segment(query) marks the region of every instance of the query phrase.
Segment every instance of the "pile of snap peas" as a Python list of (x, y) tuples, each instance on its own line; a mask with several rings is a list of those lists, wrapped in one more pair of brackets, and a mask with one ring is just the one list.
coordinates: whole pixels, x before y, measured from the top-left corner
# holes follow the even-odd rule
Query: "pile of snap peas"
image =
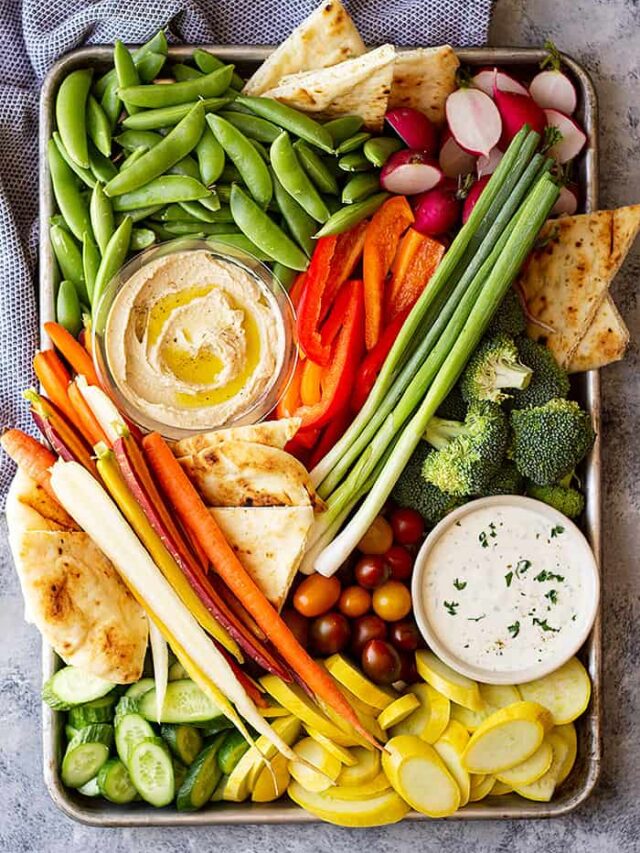
[(48, 144), (49, 170), (58, 211), (50, 220), (50, 238), (57, 265), (57, 320), (75, 335), (81, 330), (84, 315), (92, 315), (106, 287), (129, 256), (158, 242), (178, 238), (207, 239), (248, 251), (269, 265), (286, 288), (308, 264), (316, 237), (343, 232), (375, 212), (389, 194), (380, 191), (379, 170), (389, 156), (402, 145), (399, 140), (367, 134), (358, 115), (347, 115), (324, 123), (272, 99), (242, 96), (243, 81), (231, 66), (203, 49), (194, 49), (190, 63), (167, 64), (167, 39), (162, 31), (141, 47), (130, 52), (119, 40), (114, 46), (114, 67), (100, 77), (90, 68), (75, 69), (60, 84), (55, 106), (55, 130)]

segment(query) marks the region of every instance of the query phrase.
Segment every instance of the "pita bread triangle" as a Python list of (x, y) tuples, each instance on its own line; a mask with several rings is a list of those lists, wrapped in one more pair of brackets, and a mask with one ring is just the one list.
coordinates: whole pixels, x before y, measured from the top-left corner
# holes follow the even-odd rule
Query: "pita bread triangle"
[(176, 442), (172, 447), (175, 457), (188, 456), (217, 445), (224, 441), (230, 440), (256, 443), (283, 449), (288, 442), (293, 438), (300, 426), (301, 418), (283, 418), (278, 420), (264, 421), (256, 424), (217, 430), (194, 435)]
[(448, 45), (438, 47), (417, 49), (398, 52), (395, 64), (392, 86), (389, 101), (389, 107), (407, 107), (416, 109), (426, 114), (429, 119), (440, 126), (445, 120), (445, 103), (448, 96), (456, 87), (456, 73), (460, 63), (453, 49)]
[(621, 317), (615, 304), (609, 295), (600, 306), (592, 322), (566, 366), (568, 373), (577, 373), (599, 368), (622, 359), (630, 340), (630, 333)]

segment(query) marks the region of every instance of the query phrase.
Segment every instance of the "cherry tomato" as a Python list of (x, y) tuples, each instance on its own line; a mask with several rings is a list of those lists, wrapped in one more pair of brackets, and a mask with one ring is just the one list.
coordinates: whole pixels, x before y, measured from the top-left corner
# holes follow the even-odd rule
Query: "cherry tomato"
[(385, 639), (387, 636), (387, 625), (380, 617), (373, 614), (369, 614), (356, 619), (352, 627), (352, 639), (351, 648), (354, 656), (360, 657), (364, 647), (371, 639)]
[(340, 613), (332, 611), (316, 618), (311, 624), (310, 637), (312, 648), (318, 655), (327, 656), (340, 651), (348, 644), (350, 636), (350, 628), (349, 623), (345, 616)]
[(408, 508), (396, 509), (391, 515), (390, 521), (394, 538), (396, 542), (405, 545), (410, 545), (419, 542), (423, 535), (424, 531), (424, 521), (420, 513), (415, 510)]
[(413, 621), (407, 620), (394, 623), (391, 627), (389, 633), (389, 638), (391, 642), (398, 650), (411, 652), (417, 650), (420, 639), (420, 635), (417, 627)]
[(372, 598), (373, 609), (376, 614), (386, 621), (393, 622), (403, 619), (411, 611), (411, 596), (406, 586), (398, 581), (390, 580), (375, 590)]
[(362, 668), (366, 675), (376, 683), (386, 685), (391, 684), (399, 679), (401, 671), (401, 661), (397, 651), (387, 642), (383, 640), (372, 639), (365, 646), (362, 652), (361, 661)]
[(413, 557), (406, 548), (401, 545), (395, 544), (383, 555), (385, 563), (389, 566), (390, 570), (391, 578), (395, 580), (406, 580), (411, 576), (413, 565)]
[(390, 578), (390, 569), (381, 555), (369, 555), (361, 558), (357, 563), (355, 567), (355, 578), (357, 583), (366, 589), (374, 589), (385, 583)]
[(288, 608), (282, 612), (282, 618), (290, 629), (302, 647), (307, 648), (309, 640), (309, 620), (292, 608)]
[(393, 543), (393, 531), (389, 523), (383, 516), (377, 516), (358, 544), (358, 548), (363, 554), (379, 555), (384, 554)]
[(367, 613), (371, 606), (371, 596), (369, 592), (360, 586), (351, 586), (344, 589), (339, 600), (339, 610), (346, 616), (354, 619), (362, 616)]
[(400, 680), (404, 681), (407, 684), (413, 684), (421, 680), (420, 679), (417, 670), (415, 659), (415, 655), (412, 653), (401, 653), (400, 656), (401, 665), (400, 676)]
[(319, 574), (313, 574), (306, 578), (299, 586), (294, 595), (293, 601), (295, 609), (304, 616), (311, 618), (316, 617), (330, 610), (337, 603), (341, 590), (340, 581), (334, 577), (325, 577)]

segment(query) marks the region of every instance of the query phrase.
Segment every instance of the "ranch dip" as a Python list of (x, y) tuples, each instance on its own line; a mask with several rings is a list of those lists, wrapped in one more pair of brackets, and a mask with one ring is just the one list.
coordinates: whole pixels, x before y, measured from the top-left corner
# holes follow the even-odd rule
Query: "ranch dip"
[(533, 500), (509, 497), (471, 505), (451, 523), (444, 522), (441, 532), (427, 552), (419, 577), (419, 607), (428, 626), (445, 656), (469, 667), (498, 675), (559, 665), (574, 652), (590, 627), (597, 598), (597, 577), (593, 570), (594, 560), (588, 545), (575, 526), (558, 513)]

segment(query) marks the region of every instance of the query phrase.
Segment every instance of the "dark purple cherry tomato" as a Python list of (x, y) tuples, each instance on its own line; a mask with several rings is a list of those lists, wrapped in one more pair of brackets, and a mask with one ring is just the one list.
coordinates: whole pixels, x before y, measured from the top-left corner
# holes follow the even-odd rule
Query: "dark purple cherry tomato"
[(385, 562), (389, 568), (392, 579), (403, 581), (409, 579), (411, 575), (413, 567), (413, 557), (403, 545), (394, 544), (383, 556)]
[(386, 564), (383, 555), (369, 555), (361, 558), (357, 563), (355, 567), (355, 578), (357, 583), (364, 588), (372, 590), (380, 586), (387, 581), (390, 575), (390, 567)]
[(401, 665), (400, 676), (400, 680), (404, 681), (406, 684), (410, 685), (420, 681), (415, 662), (415, 655), (412, 653), (402, 653), (400, 656)]
[(361, 655), (364, 647), (371, 639), (386, 639), (387, 635), (387, 625), (379, 616), (372, 614), (368, 614), (355, 620), (352, 625), (352, 639), (351, 648), (354, 655), (358, 659)]
[(394, 541), (403, 545), (410, 545), (419, 542), (423, 535), (424, 531), (424, 521), (421, 515), (415, 510), (408, 508), (396, 509), (391, 515), (390, 521), (394, 537)]
[(389, 634), (389, 638), (391, 642), (398, 650), (411, 652), (417, 650), (420, 639), (420, 635), (416, 625), (410, 620), (402, 620), (391, 625)]
[(386, 685), (391, 684), (399, 679), (401, 671), (401, 661), (397, 651), (387, 642), (383, 640), (372, 639), (363, 648), (361, 659), (361, 664), (364, 672), (374, 683)]
[(294, 635), (301, 646), (306, 649), (309, 642), (309, 620), (292, 608), (288, 608), (282, 612), (282, 618)]
[(332, 611), (312, 620), (310, 631), (310, 639), (313, 650), (321, 656), (328, 656), (340, 651), (348, 644), (351, 633), (349, 623), (345, 616), (340, 613)]

